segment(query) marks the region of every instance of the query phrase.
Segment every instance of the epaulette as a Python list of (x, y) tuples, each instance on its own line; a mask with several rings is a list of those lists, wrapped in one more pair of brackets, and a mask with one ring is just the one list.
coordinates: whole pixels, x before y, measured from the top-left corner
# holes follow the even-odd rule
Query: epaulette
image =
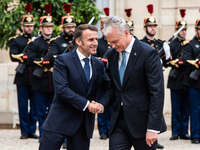
[(190, 40), (190, 39), (183, 41), (183, 45), (185, 45), (189, 44)]
[(13, 39), (18, 37), (20, 35), (15, 35), (17, 36), (10, 37), (9, 40)]
[(31, 40), (29, 40), (27, 44), (31, 44), (30, 43), (35, 41), (37, 38), (38, 37), (36, 37), (32, 38)]
[(58, 36), (51, 39), (50, 38), (50, 42), (54, 40), (55, 40), (61, 36), (59, 34)]

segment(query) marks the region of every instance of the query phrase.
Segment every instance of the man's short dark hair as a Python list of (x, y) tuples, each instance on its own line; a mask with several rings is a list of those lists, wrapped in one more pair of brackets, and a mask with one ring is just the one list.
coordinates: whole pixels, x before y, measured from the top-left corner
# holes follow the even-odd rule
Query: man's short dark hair
[(78, 39), (82, 40), (82, 35), (83, 31), (89, 29), (89, 30), (98, 32), (97, 26), (96, 28), (94, 25), (84, 24), (82, 24), (78, 26), (75, 31), (74, 35), (74, 39), (78, 38)]

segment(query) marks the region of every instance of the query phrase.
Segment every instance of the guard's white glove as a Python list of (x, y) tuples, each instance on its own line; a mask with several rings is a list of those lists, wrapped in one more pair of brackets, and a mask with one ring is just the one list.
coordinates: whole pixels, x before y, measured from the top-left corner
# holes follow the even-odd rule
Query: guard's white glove
[(166, 41), (165, 43), (164, 41), (163, 46), (165, 53), (165, 59), (168, 60), (169, 59), (171, 54), (170, 51), (170, 47), (168, 43)]

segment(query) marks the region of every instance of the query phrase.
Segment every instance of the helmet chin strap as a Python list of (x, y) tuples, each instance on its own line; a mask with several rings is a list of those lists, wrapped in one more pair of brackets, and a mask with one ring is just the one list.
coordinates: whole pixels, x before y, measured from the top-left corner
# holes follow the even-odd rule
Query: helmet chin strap
[(197, 33), (198, 37), (196, 38), (200, 39), (200, 37), (198, 31), (199, 30), (200, 30), (199, 28), (198, 30), (197, 28)]
[(146, 29), (146, 33), (150, 36), (155, 36), (155, 34), (152, 34), (148, 32), (147, 26), (145, 27)]

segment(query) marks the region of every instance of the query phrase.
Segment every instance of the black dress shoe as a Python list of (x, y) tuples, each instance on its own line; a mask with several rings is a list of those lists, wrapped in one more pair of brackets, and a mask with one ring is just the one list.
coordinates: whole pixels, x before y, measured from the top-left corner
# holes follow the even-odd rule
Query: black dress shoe
[(190, 135), (186, 134), (187, 135), (182, 135), (181, 134), (180, 139), (189, 140), (190, 139)]
[(190, 141), (192, 142), (190, 143), (199, 144), (199, 142), (200, 142), (198, 138), (194, 138)]
[(39, 139), (39, 135), (38, 137), (35, 133), (29, 133), (28, 136), (28, 138)]
[(173, 136), (169, 139), (172, 140), (177, 140), (178, 139), (178, 135), (176, 134), (172, 135)]
[(106, 133), (101, 133), (100, 138), (101, 139), (107, 139), (107, 137), (108, 137)]
[(164, 146), (158, 143), (157, 144), (156, 148), (159, 149), (163, 149), (164, 147)]
[(20, 138), (21, 139), (27, 139), (28, 138), (28, 134), (27, 133), (23, 133)]
[(65, 141), (62, 146), (62, 149), (67, 149), (67, 142)]

